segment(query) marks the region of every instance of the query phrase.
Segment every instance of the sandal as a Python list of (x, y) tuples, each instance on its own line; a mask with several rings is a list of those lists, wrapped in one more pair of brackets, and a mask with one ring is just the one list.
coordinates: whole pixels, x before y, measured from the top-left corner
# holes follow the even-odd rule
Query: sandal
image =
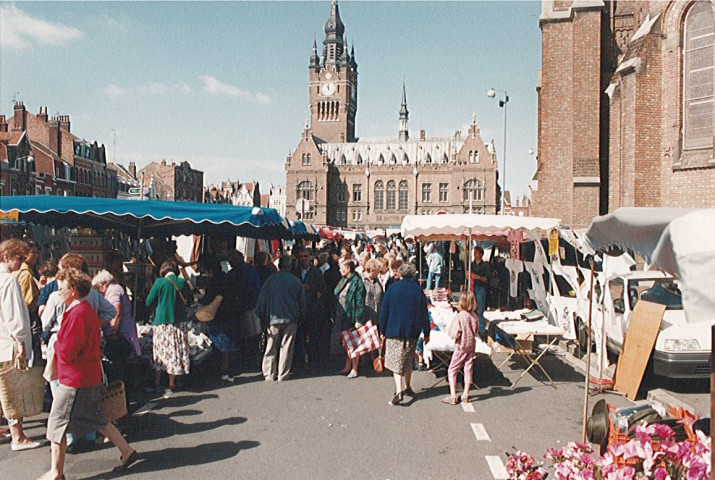
[(135, 450), (124, 460), (120, 457), (121, 464), (116, 467), (111, 471), (115, 472), (122, 472), (126, 470), (130, 466), (138, 460), (139, 458), (138, 452)]
[(451, 397), (451, 396), (441, 400), (442, 403), (449, 405), (456, 405), (458, 404), (457, 399), (456, 397)]

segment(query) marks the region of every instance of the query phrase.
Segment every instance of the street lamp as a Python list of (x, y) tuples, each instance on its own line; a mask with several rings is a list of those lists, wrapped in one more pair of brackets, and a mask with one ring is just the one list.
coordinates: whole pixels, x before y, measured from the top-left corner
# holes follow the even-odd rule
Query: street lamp
[(503, 134), (503, 165), (504, 169), (502, 179), (501, 208), (501, 214), (504, 215), (504, 206), (505, 204), (504, 199), (506, 191), (506, 148), (507, 126), (507, 103), (509, 102), (509, 98), (507, 92), (503, 90), (498, 90), (491, 88), (487, 93), (488, 98), (495, 98), (497, 93), (498, 92), (503, 94), (503, 99), (499, 101), (499, 107), (504, 107)]

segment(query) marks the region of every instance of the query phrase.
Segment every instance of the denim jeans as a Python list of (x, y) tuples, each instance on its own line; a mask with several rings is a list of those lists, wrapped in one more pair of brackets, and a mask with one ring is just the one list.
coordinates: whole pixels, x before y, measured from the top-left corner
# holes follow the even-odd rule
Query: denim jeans
[(439, 283), (441, 275), (442, 274), (438, 273), (428, 272), (428, 274), (426, 282), (426, 289), (428, 290), (432, 290), (432, 279), (434, 278), (435, 282), (434, 283), (434, 288), (439, 288)]
[(477, 312), (479, 324), (479, 333), (486, 336), (486, 322), (484, 316), (484, 312), (486, 308), (486, 287), (480, 286), (475, 285), (474, 289), (474, 293), (477, 304)]

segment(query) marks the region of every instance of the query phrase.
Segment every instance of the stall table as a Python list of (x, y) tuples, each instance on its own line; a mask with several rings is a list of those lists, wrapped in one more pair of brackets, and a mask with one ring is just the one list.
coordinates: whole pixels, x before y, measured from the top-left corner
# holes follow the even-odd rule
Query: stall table
[[(556, 388), (553, 380), (544, 367), (539, 361), (562, 336), (563, 332), (561, 328), (557, 326), (549, 324), (546, 320), (530, 321), (509, 320), (501, 322), (496, 327), (513, 338), (516, 344), (505, 361), (498, 367), (500, 368), (511, 358), (515, 355), (523, 359), (526, 363), (527, 367), (516, 380), (511, 385), (512, 390), (516, 385), (532, 368), (537, 367), (548, 379), (551, 385)], [(545, 336), (548, 342), (541, 348), (541, 352), (534, 357), (534, 353), (532, 349), (534, 338), (538, 336)]]

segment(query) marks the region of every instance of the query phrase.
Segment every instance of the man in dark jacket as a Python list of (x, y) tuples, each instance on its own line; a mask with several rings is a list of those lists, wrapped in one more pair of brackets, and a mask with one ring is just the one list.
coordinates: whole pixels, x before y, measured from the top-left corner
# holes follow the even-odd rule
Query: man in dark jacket
[(326, 323), (323, 305), (323, 297), (327, 294), (326, 284), (322, 273), (313, 264), (311, 256), (307, 249), (300, 245), (293, 250), (297, 261), (293, 273), (301, 280), (306, 296), (306, 313), (305, 320), (298, 328), (298, 344), (296, 350), (299, 356), (308, 355), (311, 375), (317, 373), (318, 365), (321, 358), (320, 347), (324, 342), (323, 333), (326, 329)]
[(265, 381), (282, 381), (287, 379), (290, 373), (292, 363), (295, 340), (298, 324), (304, 317), (306, 304), (305, 293), (301, 281), (291, 273), (292, 258), (286, 255), (279, 259), (279, 272), (268, 277), (261, 289), (256, 310), (266, 330), (268, 338), (262, 368)]

